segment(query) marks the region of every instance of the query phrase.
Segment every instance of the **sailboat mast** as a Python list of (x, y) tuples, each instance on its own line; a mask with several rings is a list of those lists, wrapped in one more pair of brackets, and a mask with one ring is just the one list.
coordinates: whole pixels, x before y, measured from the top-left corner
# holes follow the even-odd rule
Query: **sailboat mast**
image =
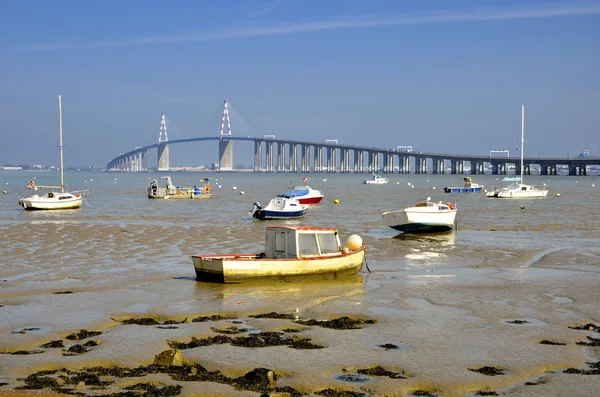
[(64, 192), (64, 175), (63, 152), (63, 136), (62, 131), (63, 127), (62, 116), (62, 100), (60, 95), (58, 96), (59, 112), (59, 141), (60, 159), (60, 163), (61, 185), (61, 192), (65, 193)]
[(523, 154), (524, 146), (524, 134), (525, 122), (524, 109), (524, 105), (523, 103), (521, 104), (522, 110), (522, 127), (521, 148), (521, 155), (520, 176), (520, 182), (522, 185), (523, 181), (523, 162), (524, 152)]

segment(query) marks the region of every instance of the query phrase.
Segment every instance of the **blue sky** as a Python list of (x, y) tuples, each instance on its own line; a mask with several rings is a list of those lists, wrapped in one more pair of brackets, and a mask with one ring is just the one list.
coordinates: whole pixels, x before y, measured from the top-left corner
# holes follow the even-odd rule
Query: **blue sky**
[[(102, 166), (119, 153), (157, 141), (161, 111), (167, 115), (170, 139), (219, 134), (224, 98), (230, 102), (233, 135), (275, 135), (282, 138), (315, 140), (336, 139), (343, 143), (388, 147), (408, 144), (421, 151), (487, 155), (491, 149), (508, 149), (514, 154), (520, 138), (520, 102), (526, 105), (525, 155), (571, 157), (586, 148), (597, 154), (600, 150), (600, 1), (403, 1), (304, 0), (226, 1), (25, 1), (4, 1), (0, 21), (0, 101), (2, 117), (0, 164), (57, 164), (57, 95), (62, 94), (66, 166)], [(216, 143), (173, 146), (171, 165), (208, 164), (218, 159)], [(235, 143), (235, 163), (250, 164), (252, 147)]]

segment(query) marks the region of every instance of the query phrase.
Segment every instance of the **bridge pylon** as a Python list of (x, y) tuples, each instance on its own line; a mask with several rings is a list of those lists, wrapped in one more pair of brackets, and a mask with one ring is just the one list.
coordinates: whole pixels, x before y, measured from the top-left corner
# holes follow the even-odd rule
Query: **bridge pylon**
[[(225, 99), (220, 133), (219, 146), (219, 160), (218, 167), (219, 171), (233, 171), (233, 141), (229, 139), (232, 136), (231, 131), (231, 126), (229, 114), (228, 104)], [(225, 120), (227, 120), (227, 131), (225, 134)]]
[(157, 167), (158, 171), (169, 171), (169, 151), (167, 129), (166, 125), (165, 116), (163, 112), (161, 115), (157, 152)]

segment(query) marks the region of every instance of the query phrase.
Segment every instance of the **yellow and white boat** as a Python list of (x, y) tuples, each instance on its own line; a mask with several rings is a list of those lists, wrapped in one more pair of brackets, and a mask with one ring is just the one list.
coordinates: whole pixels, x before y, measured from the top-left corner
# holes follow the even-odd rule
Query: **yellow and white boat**
[(287, 281), (291, 279), (316, 276), (325, 279), (334, 279), (340, 276), (353, 274), (361, 271), (365, 260), (366, 246), (358, 235), (351, 235), (348, 239), (346, 248), (341, 246), (337, 228), (320, 228), (300, 226), (269, 226), (266, 231), (265, 252), (257, 254), (232, 254), (200, 255), (192, 256), (193, 263), (198, 281), (225, 283), (233, 283), (274, 280), (283, 280)]

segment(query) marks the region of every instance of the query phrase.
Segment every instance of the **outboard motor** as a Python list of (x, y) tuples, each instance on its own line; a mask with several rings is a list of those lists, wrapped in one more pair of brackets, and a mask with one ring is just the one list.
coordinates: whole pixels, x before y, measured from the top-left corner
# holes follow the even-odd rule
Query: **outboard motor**
[(260, 202), (259, 203), (258, 201), (253, 203), (253, 207), (251, 211), (249, 211), (249, 215), (253, 215), (258, 211), (262, 209)]

